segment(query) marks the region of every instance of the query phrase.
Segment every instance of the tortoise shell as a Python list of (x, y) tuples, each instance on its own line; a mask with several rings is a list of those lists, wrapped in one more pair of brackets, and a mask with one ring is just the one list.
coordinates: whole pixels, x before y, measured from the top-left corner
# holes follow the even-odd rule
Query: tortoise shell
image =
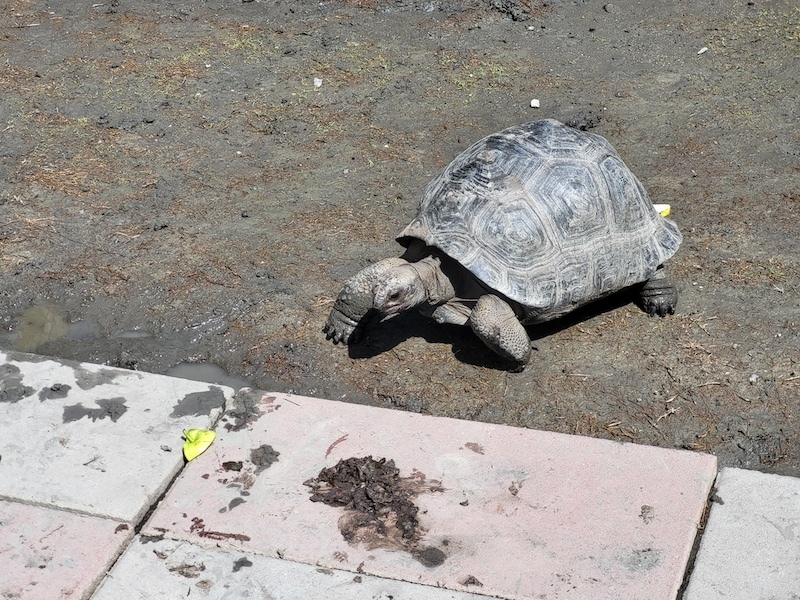
[(642, 185), (603, 137), (574, 129), (550, 119), (514, 126), (484, 138), (457, 156), (425, 189), (416, 217), (397, 239), (405, 246), (415, 237), (453, 257), (485, 285), (524, 307), (529, 321), (551, 319), (589, 301), (650, 278), (659, 265), (676, 253), (682, 238), (677, 226), (657, 213)]

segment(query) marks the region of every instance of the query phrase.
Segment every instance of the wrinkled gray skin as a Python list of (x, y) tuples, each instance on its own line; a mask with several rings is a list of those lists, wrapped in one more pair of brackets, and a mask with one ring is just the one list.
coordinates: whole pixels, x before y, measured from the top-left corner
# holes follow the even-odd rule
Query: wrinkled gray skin
[[(401, 257), (389, 258), (369, 266), (350, 279), (340, 293), (324, 327), (327, 337), (335, 343), (355, 344), (363, 337), (365, 325), (376, 316), (389, 317), (414, 307), (437, 322), (470, 326), (474, 332), (489, 348), (502, 357), (513, 362), (516, 370), (522, 370), (530, 359), (531, 349), (530, 339), (523, 324), (543, 322), (525, 308), (481, 284), (470, 272), (436, 249), (415, 239)], [(659, 267), (653, 276), (641, 286), (640, 297), (643, 308), (650, 316), (674, 314), (678, 292), (666, 276), (663, 268)]]

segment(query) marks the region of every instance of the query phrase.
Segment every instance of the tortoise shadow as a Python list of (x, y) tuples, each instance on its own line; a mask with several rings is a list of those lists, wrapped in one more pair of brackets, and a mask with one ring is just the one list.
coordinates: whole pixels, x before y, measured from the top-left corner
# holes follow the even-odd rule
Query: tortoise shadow
[[(410, 338), (419, 337), (430, 343), (443, 343), (450, 344), (455, 357), (462, 363), (498, 370), (516, 370), (517, 365), (501, 358), (484, 345), (473, 333), (469, 327), (446, 324), (439, 324), (413, 310), (383, 321), (376, 319), (367, 325), (365, 338), (359, 343), (348, 347), (349, 357), (355, 359), (372, 358), (393, 349)], [(535, 351), (535, 342), (601, 315), (633, 303), (641, 307), (639, 300), (639, 290), (641, 286), (632, 286), (586, 305), (558, 319), (526, 327)]]

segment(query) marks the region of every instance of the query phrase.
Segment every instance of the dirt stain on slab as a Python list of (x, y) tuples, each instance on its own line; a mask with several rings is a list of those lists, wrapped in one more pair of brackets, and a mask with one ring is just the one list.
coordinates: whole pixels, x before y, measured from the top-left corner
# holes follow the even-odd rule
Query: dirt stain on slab
[(71, 386), (66, 384), (56, 383), (48, 387), (43, 388), (38, 395), (40, 401), (43, 401), (53, 399), (59, 399), (67, 397)]
[(236, 572), (240, 571), (243, 567), (252, 567), (254, 563), (246, 557), (242, 557), (234, 561), (232, 572)]
[(465, 443), (465, 447), (470, 450), (478, 454), (482, 455), (484, 454), (484, 450), (483, 446), (477, 443), (471, 442), (467, 442), (469, 443)]
[(81, 366), (77, 366), (73, 368), (77, 385), (83, 390), (88, 390), (98, 386), (112, 383), (114, 379), (123, 374), (122, 370), (102, 369), (95, 371), (90, 370)]
[(632, 549), (623, 553), (617, 557), (620, 565), (630, 572), (634, 573), (650, 571), (656, 567), (661, 563), (662, 551), (658, 549), (649, 547), (640, 549)]
[(420, 545), (425, 532), (419, 521), (419, 510), (414, 501), (421, 493), (445, 491), (438, 480), (427, 481), (418, 477), (400, 477), (400, 473), (393, 460), (368, 456), (342, 459), (335, 466), (325, 468), (315, 477), (303, 483), (310, 488), (312, 502), (319, 502), (344, 509), (338, 524), (344, 540), (353, 545), (363, 544), (369, 549), (381, 548), (407, 551), (417, 560), (427, 567), (435, 567), (443, 564), (447, 554), (440, 548)]
[(22, 399), (32, 395), (36, 392), (29, 386), (24, 385), (22, 382), (23, 377), (19, 368), (14, 365), (8, 364), (0, 365), (0, 402), (15, 403)]
[(94, 421), (100, 420), (108, 418), (113, 422), (117, 422), (122, 415), (127, 412), (127, 408), (124, 397), (96, 400), (97, 408), (88, 408), (79, 403), (74, 405), (65, 406), (62, 419), (63, 423), (74, 422), (86, 417)]
[[(231, 500), (228, 505), (220, 508), (218, 513), (225, 513), (246, 502), (246, 497), (250, 495), (250, 488), (254, 485), (259, 474), (279, 460), (280, 453), (267, 443), (250, 450), (249, 461), (233, 460), (223, 462), (217, 472), (221, 476), (217, 479), (218, 483), (237, 491), (239, 495)], [(207, 479), (210, 475), (205, 473), (202, 478)]]
[(206, 568), (203, 563), (196, 565), (188, 563), (181, 563), (180, 565), (176, 565), (168, 568), (169, 571), (180, 575), (187, 578), (197, 578)]
[(227, 540), (235, 540), (241, 542), (250, 541), (250, 537), (244, 534), (222, 532), (206, 530), (205, 527), (204, 520), (197, 517), (193, 517), (190, 532), (202, 537), (218, 541)]
[(259, 406), (262, 400), (262, 393), (251, 390), (241, 390), (236, 395), (233, 400), (231, 408), (223, 416), (222, 421), (226, 430), (234, 432), (239, 431), (250, 425), (261, 417), (262, 413)]
[(177, 418), (188, 416), (198, 416), (210, 414), (213, 409), (223, 406), (225, 402), (225, 398), (222, 390), (217, 387), (213, 387), (207, 391), (188, 393), (174, 406), (170, 417)]
[(263, 444), (257, 448), (251, 450), (250, 455), (250, 461), (257, 467), (254, 474), (257, 475), (279, 460), (280, 452), (276, 451), (273, 447), (267, 444)]

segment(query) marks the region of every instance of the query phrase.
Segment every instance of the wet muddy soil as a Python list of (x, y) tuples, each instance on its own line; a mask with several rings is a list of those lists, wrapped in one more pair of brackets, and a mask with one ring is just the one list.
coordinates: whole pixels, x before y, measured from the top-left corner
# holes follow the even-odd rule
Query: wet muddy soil
[[(800, 13), (794, 0), (657, 2), (438, 0), (153, 2), (122, 0), (89, 3), (6, 0), (0, 4), (0, 346), (162, 373), (179, 364), (211, 363), (258, 387), (427, 413), (716, 453), (722, 464), (800, 476), (800, 275), (798, 225), (800, 214)], [(685, 242), (668, 267), (681, 293), (676, 316), (649, 319), (624, 294), (563, 321), (529, 331), (537, 348), (528, 369), (509, 374), (467, 329), (437, 325), (413, 314), (371, 326), (365, 342), (349, 349), (331, 345), (320, 331), (342, 282), (369, 263), (400, 252), (393, 238), (411, 219), (424, 184), (471, 142), (509, 125), (551, 116), (607, 137), (657, 202), (670, 203)]]

